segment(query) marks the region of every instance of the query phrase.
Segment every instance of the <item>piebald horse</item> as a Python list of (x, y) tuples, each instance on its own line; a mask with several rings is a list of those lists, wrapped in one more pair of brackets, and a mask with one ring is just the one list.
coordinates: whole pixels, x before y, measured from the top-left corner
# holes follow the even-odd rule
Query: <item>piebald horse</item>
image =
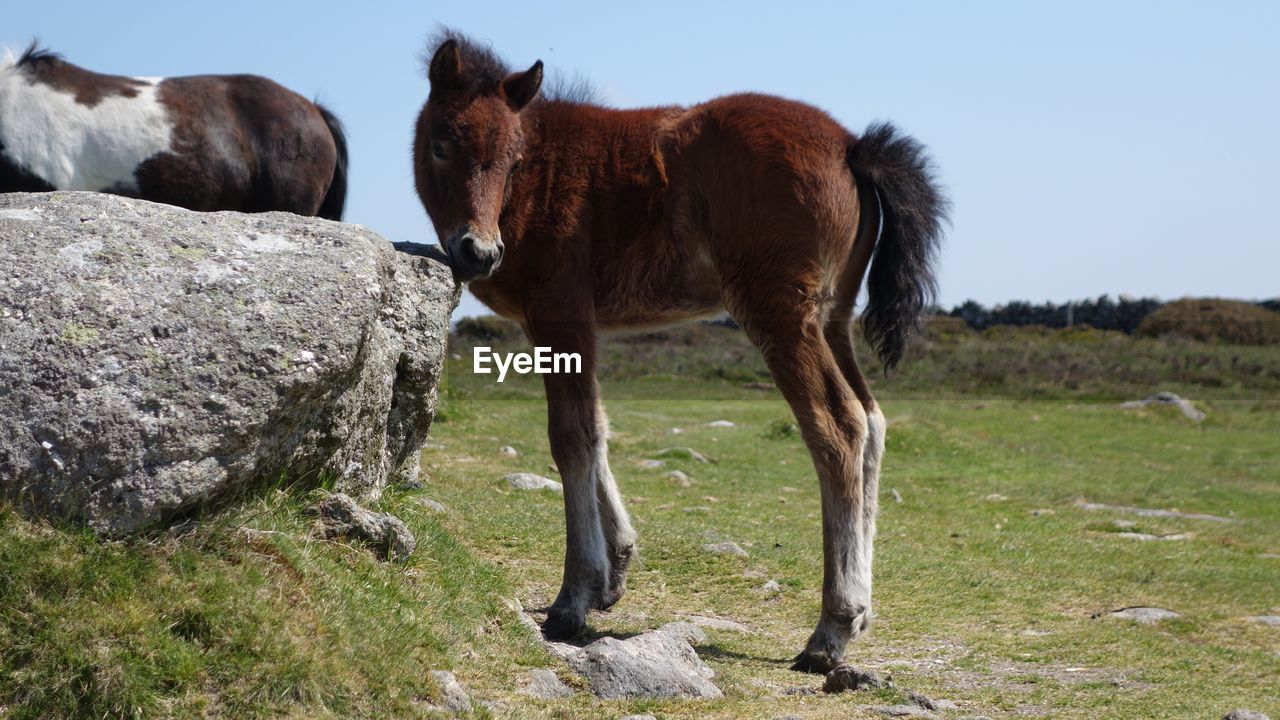
[(33, 192), (75, 190), (108, 192), (205, 211), (232, 210), (251, 212), (277, 210), (341, 220), (346, 195), (347, 147), (341, 124), (328, 110), (265, 78), (250, 75), (137, 78), (99, 74), (79, 67), (33, 45), (20, 57), (0, 60), (0, 192)]
[(823, 673), (842, 661), (847, 642), (867, 628), (871, 618), (872, 552), (886, 421), (857, 365), (851, 335), (855, 301), (866, 275), (869, 299), (862, 326), (888, 369), (901, 358), (909, 333), (936, 291), (932, 267), (948, 206), (922, 147), (887, 124), (874, 125), (858, 138), (821, 111), (805, 104), (758, 94), (728, 95), (696, 106), (619, 110), (557, 97), (539, 98), (543, 65), (513, 73), (490, 49), (448, 30), (433, 41), (428, 70), (430, 93), (417, 121), (414, 154), (416, 188), (457, 277), (492, 310), (521, 324), (531, 343), (582, 356), (583, 373), (544, 375), (551, 449), (563, 480), (567, 536), (562, 586), (542, 627), (548, 638), (563, 638), (583, 631), (589, 609), (607, 609), (621, 598), (637, 539), (606, 457), (607, 422), (594, 373), (597, 331), (678, 321), (727, 309), (762, 353), (778, 387), (793, 411), (818, 473), (823, 511), (824, 578), (820, 619), (793, 669)]

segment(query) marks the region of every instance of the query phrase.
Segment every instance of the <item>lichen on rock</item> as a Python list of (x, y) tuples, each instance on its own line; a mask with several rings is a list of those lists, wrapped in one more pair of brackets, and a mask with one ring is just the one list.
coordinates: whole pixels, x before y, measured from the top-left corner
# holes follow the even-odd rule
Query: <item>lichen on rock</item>
[(104, 535), (118, 535), (143, 530), (266, 481), (335, 479), (336, 488), (363, 500), (377, 496), (385, 485), (413, 478), (434, 412), (450, 316), (460, 290), (445, 264), (395, 250), (385, 239), (359, 226), (281, 213), (202, 213), (105, 194), (61, 193), (0, 195), (0, 416), (0, 492), (29, 512), (76, 519)]

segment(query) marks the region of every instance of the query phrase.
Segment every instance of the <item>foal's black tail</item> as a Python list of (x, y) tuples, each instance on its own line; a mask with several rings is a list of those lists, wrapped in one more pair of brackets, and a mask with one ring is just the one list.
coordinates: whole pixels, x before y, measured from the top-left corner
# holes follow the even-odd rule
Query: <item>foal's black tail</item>
[[(848, 148), (847, 159), (862, 197), (870, 190), (878, 197), (882, 221), (867, 279), (869, 303), (862, 316), (864, 334), (876, 348), (886, 371), (894, 367), (901, 358), (910, 334), (933, 301), (937, 290), (933, 266), (950, 204), (934, 178), (933, 166), (920, 143), (901, 134), (890, 123), (875, 123)], [(864, 203), (863, 207), (875, 207), (873, 201)]]
[(317, 103), (316, 106), (321, 114), (333, 138), (337, 152), (337, 159), (330, 185), (317, 214), (321, 218), (340, 221), (343, 215), (347, 190), (348, 154), (346, 139), (341, 122), (326, 108)]

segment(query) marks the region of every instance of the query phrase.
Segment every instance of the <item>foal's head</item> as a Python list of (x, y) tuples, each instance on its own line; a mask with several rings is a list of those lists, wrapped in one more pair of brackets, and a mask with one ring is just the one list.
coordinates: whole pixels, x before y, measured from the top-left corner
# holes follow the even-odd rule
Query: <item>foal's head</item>
[(432, 221), (456, 276), (461, 280), (482, 279), (491, 275), (500, 264), (504, 252), (498, 222), (513, 174), (520, 162), (525, 143), (519, 113), (535, 98), (542, 82), (542, 62), (538, 62), (525, 72), (510, 73), (494, 55), (458, 36), (447, 36), (435, 51), (429, 64), (430, 95), (417, 121), (414, 150), (416, 189)]

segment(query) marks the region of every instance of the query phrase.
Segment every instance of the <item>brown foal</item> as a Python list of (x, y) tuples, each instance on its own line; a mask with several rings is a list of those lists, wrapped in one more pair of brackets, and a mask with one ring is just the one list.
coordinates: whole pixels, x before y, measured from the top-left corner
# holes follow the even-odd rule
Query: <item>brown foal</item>
[(680, 321), (727, 309), (761, 352), (800, 426), (817, 471), (823, 507), (824, 579), (820, 620), (794, 668), (824, 672), (843, 660), (846, 643), (868, 626), (871, 616), (871, 564), (885, 421), (855, 360), (851, 336), (855, 300), (866, 276), (870, 301), (861, 321), (887, 368), (898, 362), (910, 331), (935, 292), (932, 265), (947, 207), (921, 146), (888, 125), (874, 125), (859, 139), (817, 108), (756, 93), (727, 96), (695, 106), (618, 110), (565, 98), (539, 97), (543, 64), (513, 73), (488, 48), (448, 31), (434, 42), (429, 66), (430, 94), (417, 122), (414, 155), (417, 190), (457, 276), (491, 309), (520, 323), (532, 344), (582, 355), (583, 373), (545, 375), (551, 450), (564, 481), (567, 534), (563, 582), (542, 629), (553, 639), (584, 630), (588, 610), (609, 608), (621, 598), (637, 539), (607, 460), (608, 427), (594, 371), (597, 331)]

